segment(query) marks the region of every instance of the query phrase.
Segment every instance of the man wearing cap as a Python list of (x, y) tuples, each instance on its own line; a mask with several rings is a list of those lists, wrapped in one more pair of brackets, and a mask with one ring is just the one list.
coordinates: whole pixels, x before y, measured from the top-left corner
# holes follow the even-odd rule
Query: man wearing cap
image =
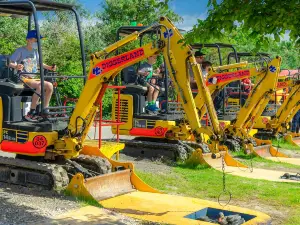
[[(195, 52), (194, 56), (196, 60), (197, 63), (201, 65), (200, 66), (202, 70), (203, 77), (205, 78), (206, 72), (206, 70), (202, 68), (202, 64), (204, 61), (204, 57), (206, 55), (199, 50)], [(197, 90), (197, 86), (196, 81), (194, 78), (193, 72), (191, 70), (190, 73), (190, 86), (192, 90)]]
[(205, 54), (200, 51), (196, 51), (194, 55), (195, 59), (196, 57), (196, 61), (198, 64), (202, 64), (203, 60), (204, 62), (204, 56), (207, 54)]
[[(10, 56), (10, 62), (9, 66), (15, 69), (15, 72), (19, 71), (31, 73), (38, 73), (39, 65), (39, 58), (37, 40), (37, 34), (36, 30), (30, 30), (27, 34), (26, 39), (27, 45), (14, 50), (16, 51)], [(37, 76), (33, 74), (22, 74), (21, 79), (30, 87), (37, 90), (36, 91), (39, 95), (41, 92), (41, 83)], [(39, 100), (39, 96), (33, 93), (32, 99), (31, 108), (29, 112), (24, 118), (29, 121), (34, 121), (38, 120), (39, 116), (37, 115), (36, 108)], [(45, 92), (44, 99), (44, 106), (48, 108), (53, 91), (53, 84), (47, 81), (44, 81), (44, 88)], [(55, 71), (57, 66), (49, 66), (43, 63), (43, 68), (48, 70)], [(39, 39), (44, 39), (41, 35)], [(45, 114), (46, 112), (42, 112)]]

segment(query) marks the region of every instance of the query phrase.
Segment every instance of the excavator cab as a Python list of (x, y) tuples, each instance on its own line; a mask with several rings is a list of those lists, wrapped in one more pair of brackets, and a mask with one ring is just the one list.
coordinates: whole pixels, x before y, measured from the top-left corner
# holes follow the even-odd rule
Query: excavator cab
[[(235, 61), (235, 56), (237, 56), (237, 62), (246, 61), (250, 63), (255, 63), (256, 67), (261, 67), (267, 64), (271, 59), (270, 54), (263, 52), (259, 52), (254, 55), (249, 52), (232, 52), (228, 54), (227, 59), (227, 63), (230, 64), (232, 59)], [(281, 101), (283, 98), (283, 92), (282, 90), (278, 90), (271, 99), (269, 103), (262, 114), (263, 117), (269, 117), (265, 119), (267, 119), (270, 117), (274, 116), (276, 114), (276, 110), (280, 107)], [(229, 97), (228, 102), (232, 104), (234, 101), (234, 103), (237, 107), (238, 110), (243, 106), (247, 99), (249, 95), (249, 92), (245, 92), (243, 86), (237, 86), (235, 89), (234, 94)], [(242, 96), (241, 101), (235, 100), (239, 95), (241, 95)], [(285, 79), (280, 77), (278, 82), (280, 82), (280, 79)]]
[[(58, 117), (57, 115), (62, 115), (64, 109), (54, 86), (54, 92), (56, 95), (57, 104), (53, 106), (46, 108), (44, 104), (44, 88), (43, 81), (47, 80), (50, 81), (59, 77), (57, 73), (48, 73), (44, 69), (40, 69), (36, 75), (41, 79), (41, 86), (40, 103), (36, 110), (42, 112), (46, 109), (50, 110), (50, 117), (43, 121), (33, 122), (24, 121), (24, 117), (30, 109), (32, 95), (37, 92), (19, 79), (21, 74), (17, 74), (13, 69), (8, 67), (10, 55), (0, 55), (0, 96), (2, 100), (2, 104), (1, 111), (3, 112), (2, 127), (4, 135), (1, 138), (1, 149), (5, 151), (11, 149), (11, 142), (13, 141), (14, 145), (22, 144), (27, 142), (29, 137), (29, 132), (50, 132), (57, 131), (63, 133), (67, 125), (67, 116)], [(39, 61), (40, 68), (43, 68), (43, 50), (40, 37), (40, 29), (38, 17), (38, 13), (45, 12), (49, 12), (68, 11), (73, 12), (77, 21), (77, 26), (80, 43), (81, 54), (83, 69), (83, 75), (79, 76), (67, 76), (68, 79), (81, 79), (85, 80), (85, 65), (83, 47), (83, 42), (80, 25), (77, 14), (72, 5), (47, 1), (40, 1), (34, 0), (30, 1), (0, 1), (0, 16), (6, 16), (16, 20), (27, 20), (27, 27), (24, 27), (24, 31), (33, 29), (37, 30)], [(20, 154), (33, 154), (35, 147), (33, 146)], [(23, 38), (25, 39), (25, 34)]]
[[(138, 70), (142, 62), (138, 62), (138, 63), (132, 66), (126, 68), (121, 71), (120, 76), (116, 77), (116, 81), (120, 84), (126, 87), (122, 92), (133, 96), (134, 102), (133, 110), (135, 114), (146, 114), (145, 108), (147, 99), (146, 100), (147, 92), (146, 82), (143, 77), (138, 75)], [(166, 64), (164, 58), (162, 62), (158, 67), (163, 69), (160, 75), (162, 76), (155, 78), (153, 75), (152, 79), (155, 79), (155, 84), (159, 85), (159, 92), (156, 104), (159, 107), (162, 114), (168, 113), (170, 107), (169, 103), (170, 99), (170, 95), (169, 91), (170, 87), (170, 80), (167, 69), (164, 65)], [(147, 28), (147, 26), (140, 25), (142, 26), (122, 26), (117, 30), (116, 41), (118, 41), (122, 38), (135, 32), (138, 32)], [(142, 46), (146, 42), (154, 38), (156, 34), (154, 29), (149, 29), (139, 37), (139, 46)], [(116, 54), (120, 53), (117, 49)], [(184, 32), (184, 30), (180, 30), (180, 32)]]
[[(145, 140), (150, 140), (147, 138), (153, 138), (157, 139), (164, 138), (169, 126), (174, 126), (177, 122), (183, 118), (183, 114), (176, 111), (179, 103), (175, 106), (170, 103), (170, 96), (169, 92), (171, 83), (168, 74), (167, 68), (165, 67), (160, 77), (155, 79), (156, 83), (159, 87), (159, 93), (156, 102), (156, 106), (160, 109), (157, 113), (153, 114), (146, 111), (148, 89), (146, 83), (153, 86), (150, 82), (146, 82), (144, 78), (138, 75), (138, 70), (142, 62), (139, 62), (131, 66), (124, 68), (115, 79), (115, 82), (125, 87), (125, 88), (121, 90), (121, 121), (126, 123), (120, 126), (120, 134), (136, 136)], [(138, 32), (147, 29), (147, 26), (122, 26), (117, 31), (117, 41), (135, 32)], [(153, 29), (149, 29), (139, 37), (139, 43), (135, 44), (140, 46), (152, 40), (156, 34), (157, 30)], [(113, 98), (112, 113), (112, 117), (117, 121), (118, 98), (116, 93)], [(117, 127), (112, 125), (112, 132), (117, 133)], [(115, 54), (119, 54), (118, 49)], [(165, 62), (164, 58), (162, 64), (166, 63)]]

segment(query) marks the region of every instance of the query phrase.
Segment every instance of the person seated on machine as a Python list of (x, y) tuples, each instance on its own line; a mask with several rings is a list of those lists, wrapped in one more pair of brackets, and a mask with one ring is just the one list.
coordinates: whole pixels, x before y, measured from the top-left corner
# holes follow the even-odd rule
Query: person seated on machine
[[(15, 52), (11, 55), (9, 67), (14, 68), (16, 73), (19, 71), (23, 72), (34, 73), (38, 73), (39, 65), (39, 60), (37, 40), (37, 34), (36, 30), (31, 30), (27, 32), (26, 42), (27, 42), (26, 46), (21, 47), (15, 50)], [(36, 75), (30, 74), (22, 74), (20, 78), (28, 86), (33, 89), (39, 94), (41, 93), (41, 82)], [(32, 97), (31, 107), (29, 113), (24, 117), (28, 121), (37, 121), (42, 118), (37, 112), (36, 108), (38, 104), (39, 99), (38, 95), (34, 93)], [(49, 104), (53, 91), (53, 84), (47, 81), (44, 81), (44, 89), (45, 93), (44, 100), (45, 100), (44, 105), (46, 109), (49, 105)], [(43, 63), (43, 68), (52, 71), (56, 71), (56, 66), (50, 66)], [(44, 110), (46, 111), (42, 112), (43, 117), (47, 117), (48, 110)], [(43, 39), (42, 35), (40, 38)]]
[[(205, 82), (206, 79), (208, 74), (209, 68), (210, 66), (211, 68), (212, 64), (210, 61), (202, 61), (201, 65), (200, 63), (201, 67), (202, 75), (204, 79)], [(198, 88), (197, 89), (196, 79), (195, 81), (194, 76), (191, 76), (190, 85), (192, 90), (197, 90)]]
[(205, 55), (207, 55), (203, 53), (199, 50), (195, 52), (194, 56), (196, 60), (196, 61), (198, 64), (202, 64), (205, 59)]
[(148, 103), (146, 107), (146, 111), (151, 112), (156, 112), (160, 109), (157, 107), (156, 106), (156, 102), (159, 92), (160, 88), (158, 85), (154, 84), (151, 82), (151, 78), (154, 76), (158, 76), (159, 74), (153, 71), (153, 64), (155, 64), (157, 57), (157, 55), (154, 55), (147, 58), (147, 62), (144, 63), (139, 67), (138, 72), (139, 75), (143, 76), (144, 81), (145, 79), (144, 85), (147, 86), (147, 99)]
[[(195, 52), (194, 56), (195, 58), (197, 63), (200, 64), (201, 67), (203, 62), (205, 59), (205, 55), (207, 55), (203, 53), (199, 50)], [(194, 78), (193, 73), (194, 72), (190, 71), (190, 86), (192, 90), (197, 90), (197, 87), (196, 82)], [(191, 71), (191, 68), (190, 69)], [(203, 72), (203, 69), (202, 70)]]
[(245, 79), (241, 80), (242, 90), (247, 93), (251, 93), (250, 92), (252, 89), (254, 85), (249, 78), (243, 78)]

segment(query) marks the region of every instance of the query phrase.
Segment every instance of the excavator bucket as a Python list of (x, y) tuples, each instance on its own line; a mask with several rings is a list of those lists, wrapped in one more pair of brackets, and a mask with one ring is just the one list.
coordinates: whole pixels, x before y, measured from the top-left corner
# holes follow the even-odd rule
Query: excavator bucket
[(262, 140), (255, 138), (257, 145), (256, 147), (250, 147), (253, 149), (250, 149), (255, 155), (266, 159), (278, 162), (283, 162), (296, 165), (300, 165), (300, 158), (291, 158), (285, 154), (279, 151), (279, 149), (277, 149), (272, 146), (272, 142), (269, 140)]
[[(84, 179), (83, 175), (79, 173), (73, 177), (67, 189), (72, 195), (89, 199), (96, 201), (105, 208), (131, 217), (143, 220), (167, 224), (184, 224), (188, 225), (211, 224), (215, 224), (215, 222), (205, 222), (209, 218), (213, 221), (217, 221), (221, 212), (226, 216), (233, 215), (245, 222), (241, 224), (269, 224), (271, 220), (269, 216), (263, 213), (248, 209), (228, 205), (224, 207), (218, 203), (199, 199), (172, 195), (164, 194), (144, 183), (134, 172), (134, 165), (131, 163), (126, 163), (115, 161), (107, 157), (96, 147), (88, 146), (84, 146), (82, 153), (85, 154), (94, 155), (106, 158), (112, 164), (113, 172), (91, 178)], [(85, 207), (74, 212), (74, 218), (78, 214), (86, 213)]]
[(247, 166), (241, 163), (235, 159), (226, 151), (219, 151), (221, 152), (215, 154), (213, 153), (203, 153), (200, 149), (196, 149), (198, 150), (194, 151), (190, 158), (187, 161), (187, 163), (195, 165), (198, 164), (205, 164), (211, 167), (215, 168), (221, 166), (223, 162), (222, 162), (224, 158), (224, 164), (227, 166), (234, 167), (238, 167), (247, 168)]
[(284, 137), (285, 141), (286, 141), (291, 144), (295, 146), (298, 146), (299, 148), (300, 144), (300, 135), (295, 133), (288, 133), (290, 134), (286, 134)]

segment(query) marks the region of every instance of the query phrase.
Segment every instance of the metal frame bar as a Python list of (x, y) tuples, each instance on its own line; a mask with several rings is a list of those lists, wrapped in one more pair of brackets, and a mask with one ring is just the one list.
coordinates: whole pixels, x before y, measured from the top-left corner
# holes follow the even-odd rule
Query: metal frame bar
[[(128, 35), (136, 31), (140, 31), (147, 28), (147, 26), (121, 26), (123, 27), (119, 27), (116, 33), (116, 41), (119, 41), (121, 35), (120, 35), (122, 30), (130, 29), (130, 32), (129, 30)], [(165, 97), (166, 105), (167, 103), (166, 109), (167, 107), (166, 113), (168, 113), (168, 103), (169, 105), (168, 96), (168, 78), (167, 73), (168, 75), (167, 69), (165, 66), (164, 79)], [(140, 46), (142, 46), (143, 42), (143, 37), (148, 34), (152, 34), (155, 30), (151, 31), (149, 31), (145, 33), (142, 33), (140, 37)], [(149, 84), (150, 85), (156, 89), (156, 90), (160, 91), (158, 89), (148, 82)], [(119, 52), (117, 48), (116, 50), (116, 54), (120, 53)], [(164, 65), (166, 65), (165, 62), (165, 58), (164, 61)], [(140, 67), (140, 62), (138, 62), (138, 63)], [(119, 75), (118, 78), (120, 77)], [(118, 83), (118, 80), (117, 81)]]
[[(38, 11), (35, 6), (39, 4), (38, 2), (34, 2), (34, 1), (29, 0), (27, 1), (8, 1), (0, 2), (0, 6), (3, 5), (7, 6), (12, 5), (18, 5), (27, 4), (31, 7), (32, 11), (30, 15), (29, 16), (27, 11), (21, 11), (15, 10), (13, 14), (24, 15), (28, 16), (28, 31), (31, 30), (31, 26), (32, 16), (33, 16), (35, 28), (37, 32), (37, 38), (39, 58), (40, 74), (39, 72), (41, 83), (41, 95), (39, 96), (41, 99), (41, 111), (43, 112), (45, 108), (44, 105), (44, 84), (45, 78), (60, 78), (58, 77), (52, 77), (44, 76), (43, 63), (43, 58), (41, 45), (40, 34), (40, 29), (37, 14)], [(73, 6), (72, 8), (62, 7), (62, 5), (61, 5), (61, 9), (64, 11), (70, 11), (74, 13), (75, 15), (77, 26), (78, 35), (79, 35), (81, 54), (82, 67), (83, 76), (75, 76), (71, 78), (84, 78), (84, 83), (85, 85), (87, 75), (86, 72), (86, 66), (84, 49), (83, 34), (81, 28), (80, 19), (79, 15)], [(52, 9), (51, 7), (47, 10), (42, 10), (45, 11), (59, 11), (60, 7), (59, 5), (58, 8), (53, 7)], [(1, 9), (4, 11), (9, 11), (9, 9)], [(40, 3), (43, 4), (43, 2)]]

